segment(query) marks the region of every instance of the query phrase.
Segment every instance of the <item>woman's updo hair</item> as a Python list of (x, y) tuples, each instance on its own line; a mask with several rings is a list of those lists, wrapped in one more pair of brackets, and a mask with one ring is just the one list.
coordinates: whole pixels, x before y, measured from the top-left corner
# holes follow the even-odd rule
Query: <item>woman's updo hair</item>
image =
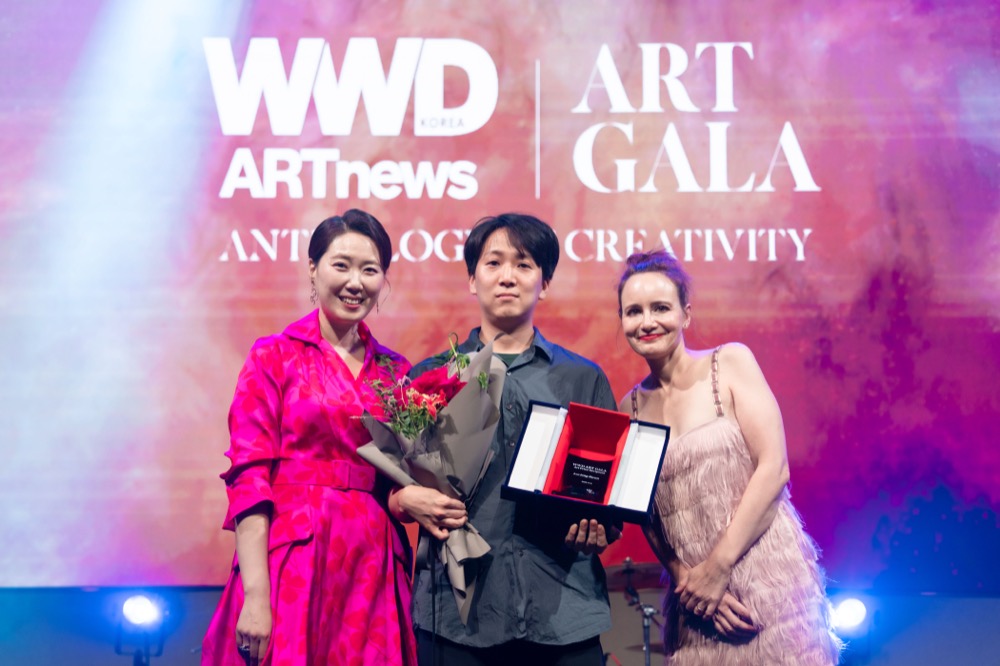
[(383, 272), (387, 272), (392, 258), (392, 246), (390, 238), (381, 223), (372, 215), (359, 209), (349, 209), (341, 216), (333, 216), (322, 221), (314, 231), (311, 237), (308, 250), (308, 255), (313, 264), (318, 264), (320, 260), (334, 240), (341, 235), (348, 232), (358, 233), (370, 239), (376, 247)]
[(654, 272), (663, 274), (675, 284), (678, 292), (681, 308), (688, 307), (691, 288), (691, 279), (675, 256), (662, 249), (645, 252), (637, 252), (628, 257), (618, 285), (619, 316), (621, 315), (622, 305), (622, 293), (624, 286), (628, 279), (637, 274)]

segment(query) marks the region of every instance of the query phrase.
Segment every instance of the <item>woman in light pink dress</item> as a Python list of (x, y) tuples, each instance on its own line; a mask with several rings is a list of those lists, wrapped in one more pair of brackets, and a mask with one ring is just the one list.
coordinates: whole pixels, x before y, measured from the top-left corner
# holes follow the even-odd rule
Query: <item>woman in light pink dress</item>
[(409, 542), (386, 510), (387, 489), (376, 481), (376, 472), (355, 451), (371, 439), (358, 417), (377, 404), (370, 383), (376, 379), (391, 383), (404, 376), (411, 366), (402, 356), (377, 343), (363, 320), (377, 302), (392, 255), (391, 242), (381, 224), (368, 213), (351, 209), (341, 217), (328, 218), (314, 231), (309, 248), (310, 273), (319, 307), (278, 334), (256, 341), (240, 374), (229, 417), (231, 467), (224, 475), (230, 506), (223, 526), (236, 532), (236, 554), (230, 576), (203, 643), (203, 665), (408, 665), (416, 663), (410, 607)]
[(624, 397), (619, 408), (639, 419), (670, 425), (671, 433), (655, 496), (654, 515), (646, 537), (672, 578), (666, 602), (665, 649), (671, 666), (789, 665), (802, 666), (837, 664), (841, 642), (832, 634), (822, 572), (817, 564), (817, 552), (789, 498), (785, 437), (779, 407), (750, 349), (735, 342), (707, 350), (692, 350), (685, 347), (684, 332), (691, 322), (690, 280), (674, 257), (660, 250), (630, 256), (619, 284), (620, 317), (624, 334), (632, 349), (646, 360), (651, 372)]

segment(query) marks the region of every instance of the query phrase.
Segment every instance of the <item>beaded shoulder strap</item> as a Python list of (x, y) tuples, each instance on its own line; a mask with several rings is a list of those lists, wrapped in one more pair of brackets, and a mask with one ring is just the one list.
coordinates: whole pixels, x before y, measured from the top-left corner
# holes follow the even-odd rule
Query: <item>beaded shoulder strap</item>
[(637, 420), (638, 416), (637, 395), (638, 384), (632, 388), (631, 395), (632, 418)]
[(719, 372), (719, 354), (722, 347), (721, 345), (713, 351), (711, 361), (711, 375), (713, 396), (717, 417), (722, 417), (724, 414), (720, 397), (718, 376)]

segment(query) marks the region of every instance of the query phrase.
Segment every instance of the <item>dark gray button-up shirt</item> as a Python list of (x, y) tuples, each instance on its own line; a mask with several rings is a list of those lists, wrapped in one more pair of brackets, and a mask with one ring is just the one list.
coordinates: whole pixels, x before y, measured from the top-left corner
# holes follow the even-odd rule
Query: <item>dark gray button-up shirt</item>
[[(487, 647), (516, 639), (547, 644), (563, 645), (589, 639), (611, 628), (611, 621), (605, 575), (598, 557), (579, 554), (565, 546), (564, 538), (572, 522), (592, 516), (553, 511), (543, 512), (535, 505), (502, 500), (499, 491), (505, 480), (530, 399), (567, 406), (570, 401), (608, 409), (617, 409), (607, 376), (596, 364), (546, 340), (536, 329), (533, 344), (509, 365), (501, 398), (502, 417), (492, 443), (495, 455), (469, 508), (469, 519), (491, 546), (491, 551), (468, 569), (476, 572), (476, 592), (467, 627), (461, 623), (453, 595), (442, 566), (437, 561), (433, 580), (429, 569), (418, 570), (414, 592), (413, 620), (417, 628), (430, 631), (454, 642), (475, 647)], [(458, 349), (464, 353), (476, 351), (483, 346), (477, 327)], [(412, 369), (411, 377), (442, 365), (442, 357), (431, 357)]]

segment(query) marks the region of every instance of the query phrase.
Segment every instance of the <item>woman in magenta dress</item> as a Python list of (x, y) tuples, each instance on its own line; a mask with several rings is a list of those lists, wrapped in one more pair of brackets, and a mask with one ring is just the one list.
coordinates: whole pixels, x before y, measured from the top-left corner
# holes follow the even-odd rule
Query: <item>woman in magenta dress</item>
[(356, 449), (371, 439), (358, 417), (375, 403), (369, 382), (378, 378), (391, 382), (405, 375), (411, 365), (401, 356), (376, 342), (363, 320), (379, 299), (392, 254), (391, 243), (383, 227), (372, 215), (353, 209), (323, 221), (312, 235), (309, 250), (310, 274), (319, 308), (276, 335), (256, 341), (240, 374), (229, 417), (231, 468), (223, 475), (230, 503), (223, 528), (236, 531), (236, 553), (232, 571), (203, 643), (203, 665), (416, 664), (410, 610), (409, 545), (386, 509), (385, 489), (377, 483), (375, 470), (357, 456)]
[(651, 373), (624, 397), (619, 408), (641, 419), (670, 425), (671, 433), (655, 496), (654, 515), (646, 537), (673, 579), (666, 600), (665, 650), (671, 666), (737, 666), (749, 664), (803, 666), (828, 666), (838, 662), (839, 640), (832, 634), (822, 574), (817, 564), (817, 552), (789, 498), (785, 437), (779, 407), (751, 351), (742, 344), (732, 343), (708, 350), (687, 349), (683, 333), (690, 323), (689, 279), (675, 258), (663, 251), (630, 256), (618, 287), (622, 330), (632, 349), (646, 361)]

